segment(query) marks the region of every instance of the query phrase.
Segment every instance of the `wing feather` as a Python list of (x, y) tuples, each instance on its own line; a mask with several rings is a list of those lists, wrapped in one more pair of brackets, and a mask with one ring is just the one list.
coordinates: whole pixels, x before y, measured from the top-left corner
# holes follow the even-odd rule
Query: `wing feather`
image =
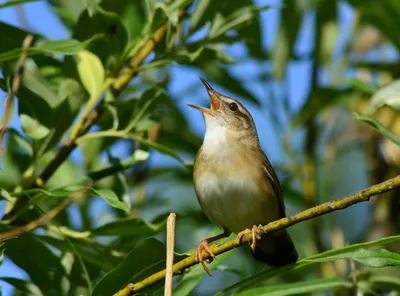
[(266, 176), (267, 180), (271, 185), (277, 198), (278, 198), (282, 217), (285, 217), (286, 215), (283, 193), (281, 185), (279, 180), (268, 158), (262, 150), (260, 149), (262, 153), (263, 157), (263, 170)]

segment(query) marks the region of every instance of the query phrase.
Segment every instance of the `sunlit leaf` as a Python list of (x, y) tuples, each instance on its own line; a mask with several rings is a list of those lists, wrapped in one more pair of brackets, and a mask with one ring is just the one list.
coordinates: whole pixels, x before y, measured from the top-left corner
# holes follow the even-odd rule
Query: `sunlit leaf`
[(20, 119), (22, 123), (22, 127), (26, 135), (35, 140), (41, 139), (47, 136), (50, 131), (48, 128), (42, 125), (38, 122), (29, 116), (24, 114), (20, 114)]
[(105, 72), (102, 63), (98, 57), (90, 52), (86, 51), (83, 51), (78, 54), (79, 59), (77, 67), (80, 78), (85, 88), (92, 97), (98, 94), (103, 87), (105, 76)]
[(370, 101), (368, 108), (368, 114), (372, 114), (379, 108), (386, 105), (391, 107), (396, 110), (400, 111), (400, 80), (396, 80), (381, 88), (375, 92)]

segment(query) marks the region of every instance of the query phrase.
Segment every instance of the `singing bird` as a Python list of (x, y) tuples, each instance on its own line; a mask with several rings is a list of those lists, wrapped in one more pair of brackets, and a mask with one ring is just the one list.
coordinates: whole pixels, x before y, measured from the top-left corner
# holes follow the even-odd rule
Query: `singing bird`
[(189, 106), (202, 112), (205, 121), (206, 131), (202, 145), (196, 156), (194, 164), (194, 187), (200, 206), (208, 218), (224, 230), (222, 234), (202, 240), (198, 246), (195, 255), (196, 260), (201, 263), (205, 271), (209, 272), (203, 258), (202, 251), (205, 250), (212, 258), (216, 258), (207, 244), (228, 236), (233, 232), (237, 234), (239, 239), (246, 233), (252, 232), (251, 250), (256, 259), (271, 266), (282, 266), (296, 262), (299, 257), (293, 242), (285, 230), (266, 234), (260, 238), (258, 234), (260, 225), (285, 217), (285, 209), (281, 185), (267, 157), (260, 146), (258, 135), (252, 116), (244, 106), (239, 102), (214, 90), (206, 80), (200, 78), (207, 90), (211, 104), (210, 109), (190, 104)]

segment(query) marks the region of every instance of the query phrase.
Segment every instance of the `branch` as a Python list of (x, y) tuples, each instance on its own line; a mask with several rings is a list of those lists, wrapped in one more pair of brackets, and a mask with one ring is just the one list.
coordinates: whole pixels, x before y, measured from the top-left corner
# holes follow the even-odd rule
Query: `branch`
[(2, 143), (3, 139), (8, 127), (8, 125), (12, 118), (14, 110), (14, 101), (15, 97), (18, 92), (23, 78), (24, 68), (24, 64), (27, 57), (28, 51), (32, 43), (33, 39), (33, 35), (29, 34), (24, 39), (22, 47), (22, 51), (17, 64), (17, 70), (14, 78), (13, 79), (11, 88), (5, 100), (4, 107), (4, 114), (1, 121), (0, 132), (0, 158), (3, 154), (3, 147)]
[[(303, 221), (323, 215), (338, 210), (344, 209), (358, 203), (368, 201), (372, 196), (390, 191), (396, 188), (400, 188), (400, 175), (395, 177), (384, 182), (370, 187), (356, 193), (335, 201), (330, 201), (308, 209), (290, 217), (286, 217), (268, 224), (262, 228), (263, 234), (283, 229)], [(130, 284), (118, 292), (113, 296), (126, 296), (133, 295), (147, 287), (148, 287), (164, 279), (166, 274), (166, 270), (162, 270), (135, 284)], [(238, 239), (230, 240), (218, 246), (214, 245), (211, 247), (211, 251), (216, 255), (229, 251), (245, 243), (250, 242), (252, 238), (252, 234), (250, 233), (242, 237), (240, 242)], [(190, 256), (173, 265), (173, 273), (176, 274), (181, 273), (186, 269), (196, 264), (194, 256)], [(207, 252), (203, 251), (203, 258), (206, 259), (210, 257)]]
[[(52, 161), (48, 165), (43, 172), (35, 181), (34, 186), (42, 187), (45, 183), (53, 174), (57, 169), (69, 156), (77, 146), (76, 140), (87, 132), (90, 128), (101, 116), (104, 110), (104, 105), (101, 103), (87, 115), (87, 119), (82, 121), (79, 126), (76, 127), (76, 131), (70, 139), (66, 141)], [(113, 91), (115, 95), (119, 95), (123, 91), (133, 77), (134, 78), (140, 71), (131, 71), (140, 66), (155, 48), (166, 36), (169, 25), (168, 23), (159, 28), (156, 32), (145, 41), (143, 46), (139, 49), (133, 58), (129, 62), (128, 66), (123, 70), (118, 78), (116, 78), (112, 86)], [(179, 13), (179, 17), (183, 16), (186, 10), (181, 10)]]
[(84, 195), (90, 188), (85, 188), (73, 194), (55, 207), (39, 218), (21, 227), (14, 228), (8, 231), (0, 233), (0, 242), (15, 237), (17, 237), (32, 231), (42, 226), (55, 217), (63, 210), (71, 204), (77, 199)]

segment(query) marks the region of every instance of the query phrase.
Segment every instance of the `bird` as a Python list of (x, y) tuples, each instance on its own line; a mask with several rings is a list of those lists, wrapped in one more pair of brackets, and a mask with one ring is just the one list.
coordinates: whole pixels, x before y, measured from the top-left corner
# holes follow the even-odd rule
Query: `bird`
[(195, 251), (195, 260), (201, 264), (206, 272), (210, 274), (203, 257), (203, 250), (210, 255), (209, 262), (216, 258), (209, 247), (209, 243), (228, 237), (232, 233), (236, 233), (239, 240), (247, 233), (252, 232), (251, 251), (255, 259), (272, 267), (279, 267), (294, 263), (298, 260), (298, 254), (295, 246), (289, 234), (284, 230), (265, 234), (260, 237), (260, 227), (268, 223), (286, 216), (282, 188), (279, 180), (268, 158), (260, 146), (257, 130), (252, 116), (242, 103), (213, 89), (204, 78), (200, 78), (208, 93), (210, 101), (210, 108), (189, 104), (187, 105), (202, 112), (206, 127), (203, 142), (195, 157), (193, 169), (193, 176), (194, 190), (201, 208), (210, 221), (220, 226), (223, 230), (221, 234), (202, 240)]

